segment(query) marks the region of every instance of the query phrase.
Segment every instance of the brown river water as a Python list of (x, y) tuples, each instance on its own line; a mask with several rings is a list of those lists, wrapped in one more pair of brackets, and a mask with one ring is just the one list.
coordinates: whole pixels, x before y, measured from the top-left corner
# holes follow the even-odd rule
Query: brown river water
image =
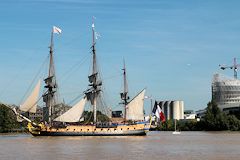
[(149, 132), (147, 136), (121, 137), (34, 137), (29, 134), (0, 134), (0, 160), (126, 160), (124, 159), (133, 160), (240, 160), (240, 132), (183, 132), (179, 135), (173, 135), (172, 132)]

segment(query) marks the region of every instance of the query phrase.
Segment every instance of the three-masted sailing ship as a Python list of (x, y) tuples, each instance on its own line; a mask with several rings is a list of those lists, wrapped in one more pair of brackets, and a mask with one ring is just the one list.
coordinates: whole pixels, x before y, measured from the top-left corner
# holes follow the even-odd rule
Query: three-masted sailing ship
[[(102, 92), (102, 82), (100, 78), (99, 73), (97, 66), (96, 51), (96, 44), (95, 40), (96, 34), (93, 22), (92, 27), (92, 44), (91, 48), (92, 58), (92, 71), (90, 76), (88, 76), (89, 82), (89, 87), (84, 93), (84, 97), (76, 104), (63, 114), (59, 116), (54, 115), (54, 107), (56, 104), (56, 94), (58, 86), (56, 80), (55, 69), (53, 59), (53, 37), (54, 33), (62, 31), (55, 27), (51, 33), (51, 41), (49, 55), (50, 58), (49, 65), (48, 77), (44, 81), (46, 90), (42, 97), (48, 111), (48, 123), (37, 123), (32, 121), (14, 110), (17, 116), (23, 119), (28, 121), (27, 130), (34, 136), (123, 136), (142, 135), (146, 135), (146, 134), (150, 127), (150, 123), (144, 121), (144, 112), (143, 112), (145, 88), (131, 100), (128, 95), (128, 89), (126, 77), (126, 72), (125, 61), (124, 64), (123, 71), (124, 87), (123, 92), (120, 94), (123, 106), (124, 106), (124, 117), (122, 123), (107, 122), (102, 125), (103, 122), (99, 122), (97, 116), (98, 105), (97, 103), (100, 96)], [(20, 110), (27, 112), (36, 112), (37, 100), (38, 95), (40, 88), (40, 83), (39, 81), (31, 94), (24, 104), (20, 106)], [(92, 108), (93, 116), (93, 122), (86, 124), (80, 122), (83, 116), (84, 110), (84, 106), (89, 102)]]

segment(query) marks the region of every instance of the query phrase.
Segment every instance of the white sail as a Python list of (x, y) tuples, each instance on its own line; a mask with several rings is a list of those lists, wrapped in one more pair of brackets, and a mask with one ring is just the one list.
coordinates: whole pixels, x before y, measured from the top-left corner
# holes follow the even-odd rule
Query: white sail
[(41, 83), (40, 80), (39, 80), (35, 87), (30, 95), (25, 101), (21, 106), (20, 104), (20, 110), (25, 111), (23, 112), (27, 112), (36, 113), (37, 105), (37, 103), (39, 95)]
[(66, 112), (60, 116), (54, 119), (54, 121), (67, 122), (79, 122), (81, 117), (84, 110), (84, 107), (87, 99), (85, 98), (84, 98), (79, 101), (79, 102)]
[(130, 101), (126, 107), (127, 107), (126, 114), (126, 119), (129, 120), (144, 120), (144, 112), (143, 114), (144, 106), (143, 108), (144, 104), (144, 99), (145, 89), (143, 90), (134, 98)]

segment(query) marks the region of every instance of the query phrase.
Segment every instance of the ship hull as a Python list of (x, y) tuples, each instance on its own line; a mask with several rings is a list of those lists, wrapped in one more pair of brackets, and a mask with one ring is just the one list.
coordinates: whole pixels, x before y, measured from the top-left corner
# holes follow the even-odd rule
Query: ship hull
[(146, 134), (146, 132), (142, 130), (138, 131), (129, 131), (121, 133), (101, 133), (97, 132), (99, 133), (93, 132), (92, 133), (86, 132), (54, 132), (44, 131), (40, 131), (40, 132), (36, 134), (37, 133), (30, 133), (34, 136), (145, 136)]
[(65, 128), (50, 128), (48, 127), (36, 128), (32, 126), (31, 126), (28, 128), (30, 133), (34, 136), (145, 136), (147, 132), (149, 129), (146, 128), (146, 124), (136, 124), (134, 125), (122, 125), (114, 127), (103, 128), (99, 128), (95, 126), (68, 126)]

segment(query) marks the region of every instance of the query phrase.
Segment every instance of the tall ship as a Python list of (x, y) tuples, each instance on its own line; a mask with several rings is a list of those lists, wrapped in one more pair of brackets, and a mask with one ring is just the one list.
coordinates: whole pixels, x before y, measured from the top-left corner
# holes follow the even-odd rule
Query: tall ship
[[(101, 120), (98, 118), (101, 113), (98, 109), (99, 105), (98, 103), (102, 93), (102, 81), (101, 81), (97, 65), (96, 50), (96, 34), (94, 24), (92, 22), (92, 47), (91, 45), (92, 62), (91, 73), (88, 77), (89, 84), (87, 89), (83, 92), (84, 94), (83, 98), (67, 111), (62, 114), (58, 115), (55, 114), (56, 96), (58, 88), (55, 71), (53, 53), (53, 39), (54, 33), (59, 33), (62, 31), (58, 28), (54, 26), (51, 35), (51, 39), (49, 55), (49, 63), (48, 76), (44, 80), (46, 90), (42, 96), (48, 114), (47, 122), (36, 123), (25, 116), (17, 112), (15, 108), (12, 108), (19, 119), (22, 119), (28, 121), (27, 130), (34, 136), (144, 136), (149, 130), (150, 126), (150, 122), (144, 121), (144, 99), (145, 89), (139, 92), (131, 101), (128, 94), (128, 87), (127, 83), (125, 62), (124, 61), (123, 74), (124, 87), (122, 93), (120, 93), (121, 101), (124, 108), (124, 114), (122, 122), (112, 122), (110, 118), (105, 118), (105, 121)], [(36, 112), (38, 97), (40, 89), (40, 80), (28, 98), (26, 100), (20, 107), (21, 111), (33, 113)], [(91, 122), (84, 121), (84, 108), (87, 104), (90, 106), (92, 115)]]

